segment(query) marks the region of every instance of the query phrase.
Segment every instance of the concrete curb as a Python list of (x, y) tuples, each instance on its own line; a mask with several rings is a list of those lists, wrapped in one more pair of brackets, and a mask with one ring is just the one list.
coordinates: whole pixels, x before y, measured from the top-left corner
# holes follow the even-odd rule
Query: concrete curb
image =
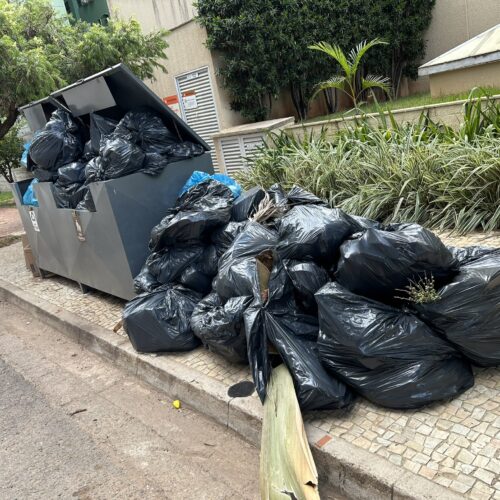
[[(259, 447), (262, 412), (260, 402), (255, 398), (230, 399), (225, 385), (165, 356), (140, 355), (135, 352), (128, 340), (111, 331), (90, 323), (82, 318), (0, 279), (0, 299), (18, 307), (57, 330), (92, 352), (101, 356), (156, 388), (178, 398), (189, 406), (234, 430), (255, 445)], [(339, 491), (348, 497), (363, 500), (385, 499), (458, 500), (460, 496), (433, 482), (395, 465), (339, 438), (336, 438), (309, 424), (306, 429), (320, 475), (322, 492)]]

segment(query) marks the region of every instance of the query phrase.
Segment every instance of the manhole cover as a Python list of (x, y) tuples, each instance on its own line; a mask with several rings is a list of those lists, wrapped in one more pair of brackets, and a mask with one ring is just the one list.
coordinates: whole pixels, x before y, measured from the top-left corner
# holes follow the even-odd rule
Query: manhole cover
[(238, 397), (247, 397), (252, 395), (255, 389), (253, 382), (249, 381), (243, 381), (233, 385), (229, 387), (228, 392), (228, 396), (233, 398)]

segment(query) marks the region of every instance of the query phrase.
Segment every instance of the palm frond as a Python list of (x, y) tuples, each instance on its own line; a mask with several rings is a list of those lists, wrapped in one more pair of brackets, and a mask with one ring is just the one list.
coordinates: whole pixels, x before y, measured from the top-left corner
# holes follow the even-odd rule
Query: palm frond
[(389, 78), (370, 74), (365, 77), (361, 79), (361, 84), (362, 90), (372, 89), (375, 88), (379, 88), (388, 94), (391, 89), (391, 82)]
[(311, 99), (315, 97), (322, 91), (330, 89), (336, 89), (345, 92), (346, 78), (339, 75), (335, 75), (329, 79), (322, 82), (316, 85), (315, 90)]
[(380, 45), (387, 45), (387, 42), (378, 38), (376, 38), (370, 41), (363, 41), (358, 44), (355, 48), (350, 51), (349, 56), (349, 62), (352, 67), (354, 72), (357, 71), (358, 68), (362, 59), (368, 50), (375, 46)]
[(334, 59), (341, 67), (347, 76), (351, 76), (351, 66), (345, 54), (341, 48), (337, 45), (332, 45), (326, 42), (320, 42), (311, 46), (307, 47), (312, 50), (316, 50), (324, 53), (328, 55)]

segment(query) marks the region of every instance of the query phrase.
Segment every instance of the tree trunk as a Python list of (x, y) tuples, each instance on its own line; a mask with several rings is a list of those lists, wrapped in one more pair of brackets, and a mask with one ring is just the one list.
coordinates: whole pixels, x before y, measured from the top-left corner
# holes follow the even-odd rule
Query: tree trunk
[(336, 89), (326, 89), (323, 93), (325, 98), (328, 114), (332, 114), (336, 112), (338, 107), (338, 101), (336, 93)]
[(0, 173), (8, 183), (13, 183), (14, 181), (12, 173), (12, 167), (7, 165), (0, 165)]
[(300, 85), (296, 86), (292, 84), (291, 87), (291, 94), (293, 103), (298, 115), (299, 119), (302, 121), (307, 118), (307, 113), (308, 109), (307, 103), (304, 98), (303, 90)]
[(19, 113), (15, 105), (11, 105), (8, 112), (7, 116), (4, 121), (0, 125), (0, 140), (5, 136), (14, 125), (17, 119)]
[(393, 97), (398, 98), (404, 64), (404, 63), (401, 59), (400, 51), (398, 49), (394, 49), (392, 55), (392, 67), (391, 76), (393, 92)]

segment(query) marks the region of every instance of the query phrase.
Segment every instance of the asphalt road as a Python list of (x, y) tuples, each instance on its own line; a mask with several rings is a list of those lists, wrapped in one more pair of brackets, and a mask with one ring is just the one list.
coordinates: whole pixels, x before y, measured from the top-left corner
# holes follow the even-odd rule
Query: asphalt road
[(50, 499), (55, 498), (82, 499), (258, 499), (258, 450), (233, 433), (186, 407), (176, 411), (171, 405), (175, 395), (168, 397), (120, 371), (13, 306), (0, 301), (0, 499)]

